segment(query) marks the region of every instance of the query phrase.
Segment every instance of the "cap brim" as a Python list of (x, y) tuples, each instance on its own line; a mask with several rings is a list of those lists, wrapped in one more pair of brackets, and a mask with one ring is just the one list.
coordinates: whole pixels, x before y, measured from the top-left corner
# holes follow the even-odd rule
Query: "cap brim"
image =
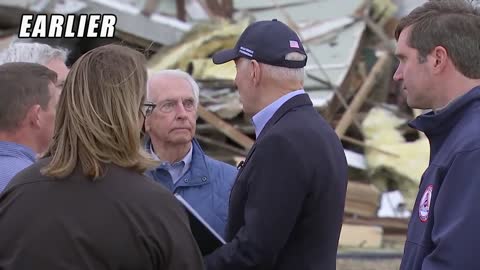
[(222, 64), (238, 58), (238, 56), (235, 49), (226, 49), (228, 50), (224, 50), (214, 53), (214, 55), (212, 57), (214, 65), (215, 64)]

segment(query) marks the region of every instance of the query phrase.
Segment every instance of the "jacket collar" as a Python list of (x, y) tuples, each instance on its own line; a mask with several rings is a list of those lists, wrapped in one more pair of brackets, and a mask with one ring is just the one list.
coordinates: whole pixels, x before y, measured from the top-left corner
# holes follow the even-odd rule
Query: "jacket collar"
[(268, 130), (271, 127), (276, 123), (288, 112), (298, 107), (310, 105), (310, 106), (313, 105), (307, 93), (304, 94), (300, 94), (295, 96), (291, 98), (287, 101), (277, 110), (266, 124), (261, 133), (259, 134), (258, 139), (262, 137)]
[[(311, 106), (313, 105), (307, 93), (301, 94), (295, 96), (291, 98), (282, 105), (273, 115), (262, 130), (257, 139), (253, 145), (250, 149), (245, 159), (237, 169), (241, 169), (246, 166), (249, 159), (256, 149), (256, 145), (260, 140), (268, 131), (272, 126), (276, 123), (288, 112), (302, 106)], [(240, 175), (240, 170), (238, 175)]]
[(193, 139), (192, 142), (193, 150), (191, 167), (189, 172), (186, 176), (188, 181), (187, 183), (183, 182), (182, 185), (194, 186), (195, 185), (202, 185), (206, 184), (210, 182), (210, 177), (208, 169), (206, 162), (206, 156), (196, 139)]
[(36, 155), (34, 151), (30, 148), (24, 145), (15, 143), (14, 142), (4, 141), (0, 141), (0, 154), (4, 156), (9, 156), (21, 158), (30, 160), (31, 162), (35, 162), (36, 160)]
[[(175, 187), (186, 186), (194, 186), (208, 184), (210, 181), (210, 177), (207, 165), (206, 163), (205, 154), (201, 148), (197, 140), (193, 138), (192, 143), (192, 157), (190, 167), (185, 175), (176, 183)], [(150, 153), (151, 145), (152, 143), (150, 138), (147, 138), (145, 145), (145, 149)]]

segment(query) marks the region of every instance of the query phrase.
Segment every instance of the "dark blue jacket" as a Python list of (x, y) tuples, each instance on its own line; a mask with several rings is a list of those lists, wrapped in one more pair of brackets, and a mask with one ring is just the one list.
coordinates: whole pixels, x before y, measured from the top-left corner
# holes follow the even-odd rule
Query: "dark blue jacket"
[(343, 215), (347, 180), (347, 164), (342, 145), (334, 131), (313, 107), (307, 94), (301, 94), (290, 99), (279, 108), (265, 126), (246, 158), (243, 168), (240, 169), (231, 194), (226, 239), (228, 243), (205, 258), (207, 270), (237, 270), (244, 269), (255, 270), (290, 270), (294, 269), (311, 270), (336, 270), (336, 253)]
[[(194, 139), (192, 143), (193, 148), (191, 165), (190, 168), (180, 180), (174, 185), (170, 174), (163, 168), (147, 171), (146, 175), (152, 178), (174, 193), (182, 196), (209, 224), (219, 235), (224, 236), (228, 213), (228, 201), (237, 170), (234, 166), (228, 164), (211, 158), (205, 154), (196, 140)], [(151, 140), (147, 140), (146, 149), (150, 149)]]
[(417, 198), (409, 225), (408, 234), (401, 266), (402, 270), (469, 270), (480, 269), (480, 259), (475, 256), (480, 240), (480, 183), (480, 87), (476, 87), (436, 114), (432, 112), (420, 116), (411, 122), (411, 126), (425, 133), (430, 142), (430, 160), (429, 165), (422, 177)]

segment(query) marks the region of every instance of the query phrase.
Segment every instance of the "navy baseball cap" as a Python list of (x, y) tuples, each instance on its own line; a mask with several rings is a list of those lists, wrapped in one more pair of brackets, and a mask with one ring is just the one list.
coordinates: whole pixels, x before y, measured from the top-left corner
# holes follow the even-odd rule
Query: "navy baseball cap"
[[(306, 65), (307, 59), (307, 55), (297, 34), (285, 24), (275, 19), (268, 21), (260, 21), (253, 23), (246, 28), (239, 38), (234, 48), (216, 52), (213, 56), (213, 62), (216, 64), (222, 64), (241, 57), (257, 60), (259, 62), (275, 66), (279, 66), (289, 68), (302, 68)], [(296, 52), (305, 55), (305, 59), (301, 61), (289, 60), (285, 59), (286, 55), (293, 52)]]

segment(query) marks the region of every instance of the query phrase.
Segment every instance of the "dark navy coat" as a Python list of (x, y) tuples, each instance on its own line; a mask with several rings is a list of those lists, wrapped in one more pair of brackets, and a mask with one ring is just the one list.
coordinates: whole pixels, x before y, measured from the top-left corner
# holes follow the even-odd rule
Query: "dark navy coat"
[(336, 134), (313, 107), (307, 94), (301, 94), (290, 99), (277, 110), (261, 132), (239, 172), (231, 194), (226, 236), (228, 243), (205, 258), (207, 270), (229, 270), (250, 269), (267, 270), (274, 269), (331, 270), (336, 269), (336, 255), (344, 208), (347, 179), (347, 164), (343, 148)]
[(417, 198), (408, 229), (408, 234), (401, 266), (401, 270), (469, 270), (480, 269), (480, 260), (475, 256), (480, 240), (480, 210), (480, 87), (476, 87), (455, 101), (442, 110), (436, 113), (431, 112), (420, 116), (411, 122), (411, 126), (425, 133), (430, 142), (430, 160), (429, 165), (422, 177)]

